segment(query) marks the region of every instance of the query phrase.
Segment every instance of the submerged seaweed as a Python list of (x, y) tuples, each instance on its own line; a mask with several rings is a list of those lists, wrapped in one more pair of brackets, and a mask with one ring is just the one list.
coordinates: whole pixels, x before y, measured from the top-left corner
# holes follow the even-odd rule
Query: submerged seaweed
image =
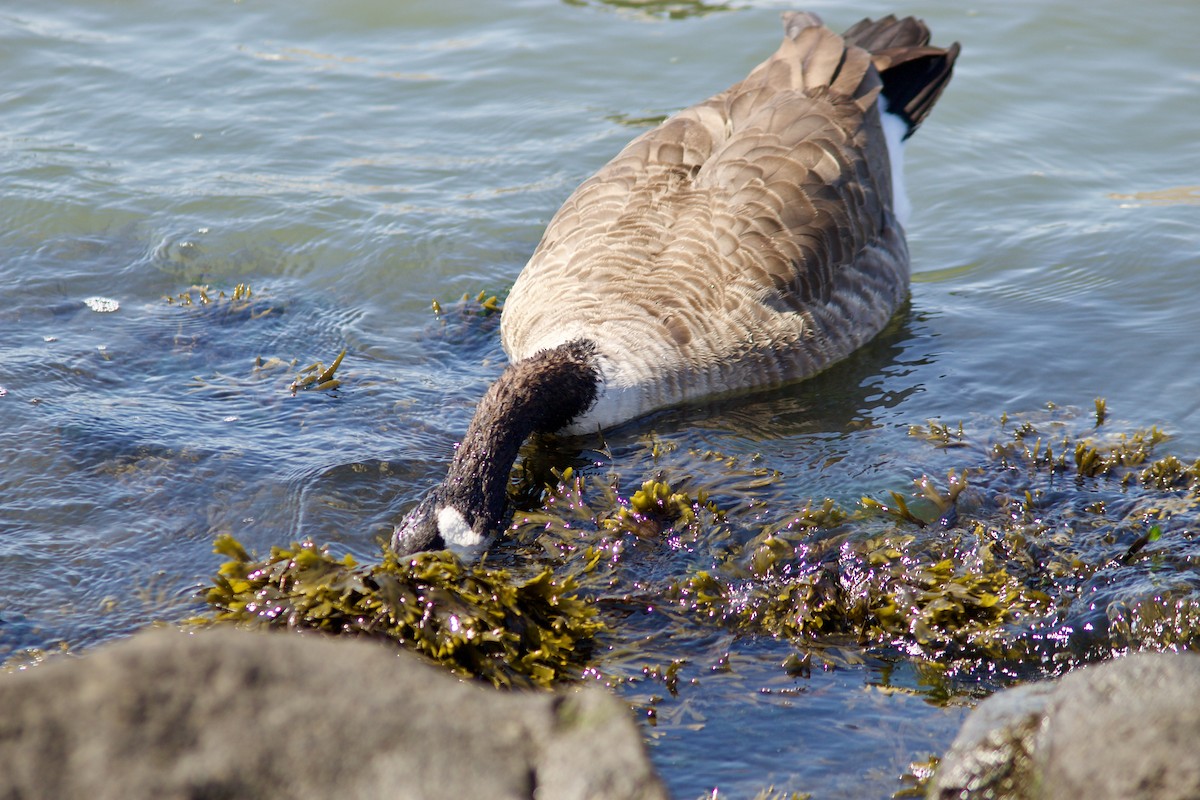
[(215, 289), (207, 285), (193, 285), (173, 296), (164, 296), (165, 303), (181, 310), (200, 311), (219, 321), (257, 320), (282, 314), (284, 309), (271, 299), (267, 293), (257, 292), (248, 284), (239, 282), (227, 293), (222, 289)]
[(681, 19), (731, 10), (739, 6), (726, 2), (713, 3), (702, 0), (564, 0), (568, 5), (583, 6), (598, 3), (635, 16), (648, 19), (660, 18)]
[[(502, 685), (546, 685), (583, 676), (617, 682), (658, 681), (674, 695), (681, 664), (654, 666), (626, 632), (628, 615), (638, 609), (675, 628), (716, 623), (739, 635), (789, 639), (799, 650), (789, 673), (846, 646), (905, 656), (938, 667), (938, 675), (1052, 672), (1128, 649), (1200, 648), (1200, 551), (1195, 546), (1195, 522), (1200, 500), (1200, 464), (1153, 453), (1166, 437), (1157, 428), (1110, 434), (1103, 404), (1098, 402), (1095, 424), (1087, 428), (1063, 409), (1028, 420), (1002, 419), (998, 433), (983, 438), (939, 423), (913, 427), (909, 434), (931, 446), (910, 491), (845, 507), (830, 499), (812, 500), (768, 517), (754, 493), (770, 493), (779, 476), (756, 460), (706, 452), (678, 453), (652, 437), (639, 461), (657, 465), (651, 477), (628, 483), (603, 450), (594, 468), (553, 470), (543, 483), (529, 465), (516, 469), (512, 497), (521, 507), (491, 561), (467, 567), (445, 552), (402, 559), (385, 552), (380, 563), (366, 568), (307, 543), (274, 549), (267, 559), (253, 560), (229, 537), (217, 545), (230, 558), (206, 596), (218, 618), (391, 639), (457, 670)], [(725, 472), (711, 493), (692, 478), (671, 475), (690, 460)], [(651, 720), (662, 695), (653, 695), (644, 708)], [(605, 655), (589, 662), (602, 635)]]
[[(849, 638), (864, 646), (888, 648), (967, 671), (1025, 667), (1051, 671), (1133, 649), (1194, 648), (1200, 646), (1200, 581), (1193, 577), (1198, 556), (1169, 548), (1147, 552), (1146, 545), (1170, 537), (1177, 546), (1193, 539), (1200, 496), (1200, 461), (1188, 465), (1173, 455), (1151, 461), (1154, 448), (1167, 437), (1155, 428), (1099, 438), (1071, 434), (1062, 420), (1027, 421), (1003, 431), (1000, 439), (971, 446), (964, 432), (936, 424), (914, 428), (911, 433), (943, 450), (950, 447), (985, 453), (984, 459), (949, 471), (944, 490), (923, 474), (908, 497), (892, 491), (888, 502), (864, 497), (857, 509), (831, 513), (821, 522), (771, 530), (727, 549), (711, 571), (701, 571), (676, 581), (669, 596), (693, 614), (722, 622), (743, 633), (757, 633), (814, 643), (833, 637)], [(1097, 428), (1105, 421), (1106, 407), (1097, 401)]]
[(474, 317), (487, 317), (501, 314), (506, 293), (496, 294), (489, 294), (486, 290), (482, 290), (472, 299), (469, 294), (463, 294), (454, 307), (448, 312), (436, 298), (431, 301), (431, 310), (437, 317), (445, 317), (451, 314), (461, 318)]
[[(323, 363), (319, 361), (312, 364), (300, 371), (289, 387), (293, 395), (302, 390), (332, 391), (341, 385), (341, 381), (334, 376), (346, 354), (347, 350), (343, 349), (336, 357), (329, 367), (325, 367)], [(255, 367), (262, 367), (261, 360)]]

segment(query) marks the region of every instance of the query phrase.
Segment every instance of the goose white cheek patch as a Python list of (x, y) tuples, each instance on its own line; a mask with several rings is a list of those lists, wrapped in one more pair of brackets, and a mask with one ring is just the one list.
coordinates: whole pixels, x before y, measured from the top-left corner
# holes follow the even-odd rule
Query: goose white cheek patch
[(487, 539), (474, 531), (459, 511), (453, 507), (447, 506), (440, 509), (437, 516), (438, 530), (444, 541), (447, 548), (461, 555), (471, 554), (486, 544)]

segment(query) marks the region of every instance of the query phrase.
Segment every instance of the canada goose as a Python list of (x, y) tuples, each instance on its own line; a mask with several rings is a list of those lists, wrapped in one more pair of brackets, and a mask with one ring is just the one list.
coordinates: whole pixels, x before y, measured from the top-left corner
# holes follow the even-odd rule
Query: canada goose
[(949, 80), (960, 47), (932, 48), (928, 28), (916, 18), (863, 20), (838, 37), (812, 13), (785, 13), (786, 36), (780, 48), (741, 82), (636, 138), (565, 200), (513, 287), (502, 312), (501, 339), (511, 363), (483, 397), (443, 481), (396, 527), (392, 544), (401, 553), (446, 547), (469, 552), (487, 543), (505, 521), (507, 477), (522, 443), (531, 433), (594, 431), (685, 400), (800, 380), (842, 359), (880, 332), (908, 292), (909, 262), (903, 227), (907, 207), (901, 179), (901, 144), (924, 120)]

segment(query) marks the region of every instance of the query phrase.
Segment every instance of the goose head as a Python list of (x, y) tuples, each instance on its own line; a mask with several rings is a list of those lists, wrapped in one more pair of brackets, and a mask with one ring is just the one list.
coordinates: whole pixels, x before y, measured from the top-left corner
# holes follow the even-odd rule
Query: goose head
[(393, 531), (392, 548), (401, 555), (428, 550), (449, 549), (470, 557), (484, 550), (503, 526), (507, 509), (507, 479), (521, 445), (532, 433), (549, 433), (561, 429), (591, 408), (599, 393), (601, 381), (596, 345), (588, 339), (577, 339), (540, 352), (510, 365), (484, 395), (442, 483), (428, 493)]
[(494, 503), (495, 508), (471, 507), (470, 503), (453, 504), (447, 497), (445, 485), (432, 489), (394, 530), (392, 541), (393, 549), (402, 554), (433, 550), (448, 549), (465, 558), (475, 556), (488, 546), (501, 526), (504, 507), (503, 502)]

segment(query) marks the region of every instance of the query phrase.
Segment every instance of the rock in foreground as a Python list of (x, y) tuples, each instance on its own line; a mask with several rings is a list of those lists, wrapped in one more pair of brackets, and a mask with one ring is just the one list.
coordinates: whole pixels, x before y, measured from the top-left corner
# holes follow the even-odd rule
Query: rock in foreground
[(0, 797), (10, 798), (414, 798), (634, 798), (652, 800), (667, 797), (647, 760), (639, 734), (625, 706), (602, 690), (588, 689), (562, 694), (504, 693), (463, 682), (412, 657), (372, 642), (218, 629), (189, 634), (171, 630), (153, 631), (103, 648), (81, 659), (62, 659), (23, 673), (0, 677)]
[(1189, 654), (1139, 654), (1071, 672), (1060, 680), (1024, 685), (992, 696), (971, 713), (931, 782), (928, 797), (938, 800), (1078, 800), (1193, 800), (1200, 797), (1200, 656)]

